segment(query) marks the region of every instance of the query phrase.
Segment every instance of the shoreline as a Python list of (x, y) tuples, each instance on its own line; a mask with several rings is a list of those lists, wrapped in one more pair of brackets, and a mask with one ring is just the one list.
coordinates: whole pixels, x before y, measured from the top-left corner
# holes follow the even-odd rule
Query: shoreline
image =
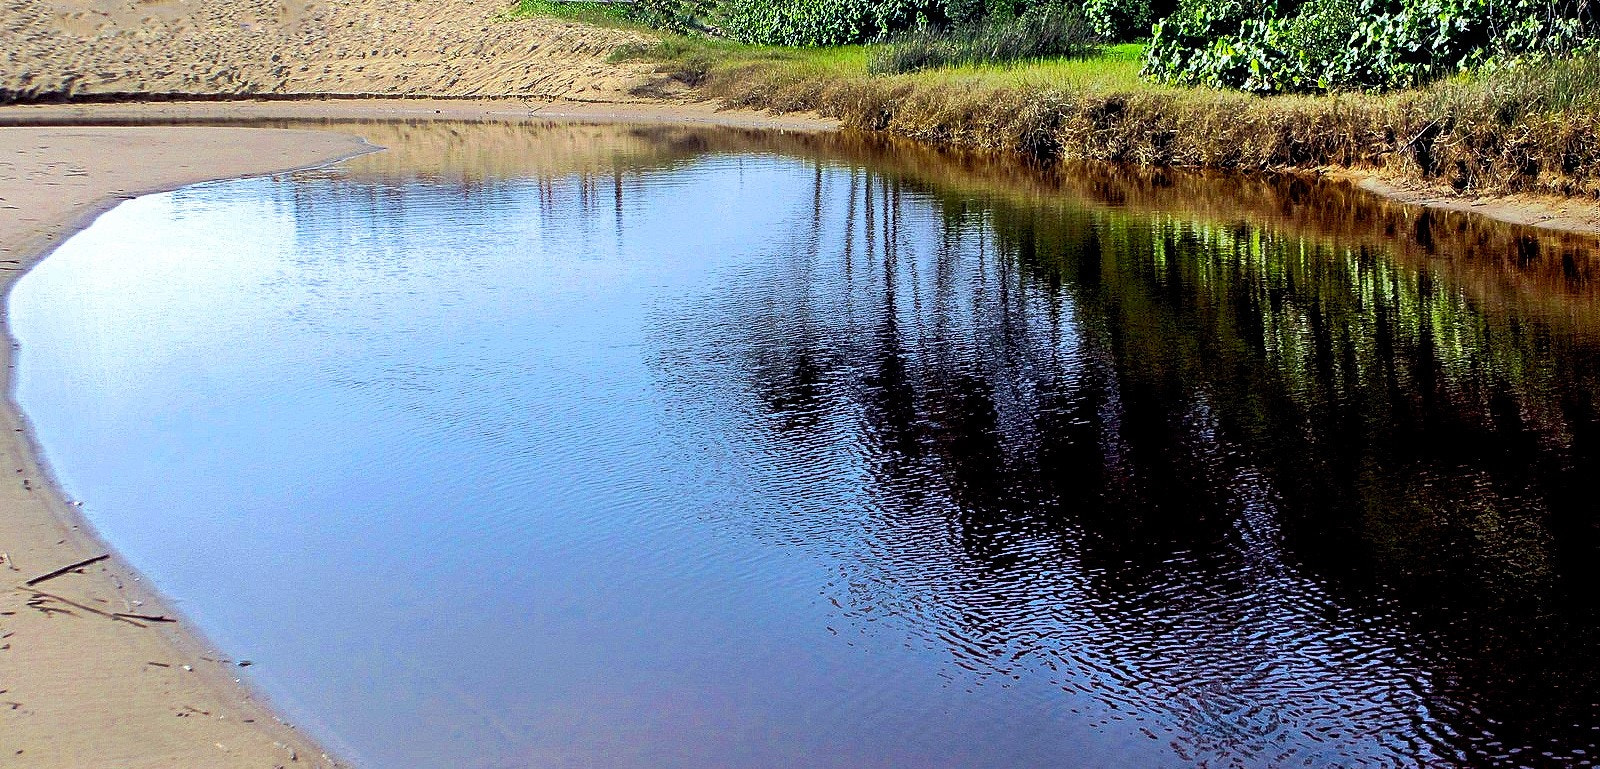
[[(18, 280), (65, 241), (125, 200), (200, 183), (315, 168), (383, 149), (350, 131), (360, 121), (501, 120), (683, 124), (814, 132), (835, 130), (832, 122), (806, 116), (777, 118), (754, 112), (721, 112), (712, 106), (467, 100), (362, 99), (237, 102), (187, 102), (108, 105), (7, 105), (0, 111), (0, 201), (0, 325), (9, 344), (0, 359), (8, 371), (0, 454), (12, 461), (19, 483), (0, 492), (0, 574), (12, 583), (0, 599), (0, 656), (16, 674), (0, 683), (0, 757), (25, 759), (30, 766), (348, 767), (348, 759), (282, 720), (281, 709), (240, 676), (230, 660), (153, 585), (102, 538), (56, 480), (15, 398), (15, 341), (9, 329), (9, 292)], [(326, 127), (295, 129), (236, 125), (276, 120), (327, 121)], [(30, 588), (25, 582), (68, 565), (105, 557)]]
[(1600, 201), (1589, 198), (1564, 198), (1551, 195), (1527, 194), (1501, 195), (1465, 195), (1442, 189), (1412, 184), (1386, 177), (1376, 172), (1351, 169), (1333, 169), (1320, 174), (1325, 178), (1344, 182), (1388, 200), (1429, 209), (1470, 213), (1506, 223), (1575, 234), (1600, 235)]
[(389, 121), (422, 120), (587, 121), (614, 123), (699, 125), (814, 132), (839, 130), (840, 122), (808, 113), (777, 115), (750, 109), (722, 109), (714, 101), (649, 103), (488, 98), (484, 99), (375, 97), (371, 98), (290, 98), (183, 101), (134, 101), (0, 105), (0, 127), (84, 125), (148, 125), (259, 121)]
[[(720, 126), (787, 131), (818, 132), (845, 130), (842, 121), (810, 112), (777, 114), (753, 109), (724, 109), (716, 100), (643, 102), (553, 101), (506, 98), (463, 99), (459, 98), (329, 97), (296, 96), (289, 98), (241, 99), (224, 98), (183, 101), (99, 101), (0, 105), (0, 127), (203, 125), (209, 123), (239, 124), (254, 121), (326, 121), (332, 126), (342, 122), (424, 120), (581, 121)], [(1287, 169), (1281, 172), (1347, 183), (1385, 199), (1430, 209), (1471, 213), (1501, 222), (1575, 234), (1600, 235), (1600, 199), (1531, 193), (1504, 195), (1465, 194), (1396, 178), (1373, 169), (1332, 167), (1307, 170)], [(932, 143), (933, 147), (960, 152), (961, 148)]]
[[(15, 399), (15, 340), (10, 337), (8, 306), (0, 305), (8, 344), (2, 358), (8, 373), (0, 455), (11, 461), (18, 481), (0, 488), (0, 572), (8, 584), (0, 598), (0, 654), (8, 671), (0, 711), (0, 756), (34, 767), (120, 766), (127, 767), (207, 766), (212, 767), (344, 767), (314, 739), (281, 720), (273, 704), (235, 673), (236, 668), (179, 610), (99, 536), (54, 478)], [(359, 138), (332, 132), (219, 128), (0, 128), (0, 154), (13, 160), (0, 164), (0, 287), (8, 301), (11, 286), (65, 240), (126, 199), (208, 181), (284, 172), (329, 164), (379, 149)], [(37, 577), (103, 555), (106, 559), (29, 586)]]

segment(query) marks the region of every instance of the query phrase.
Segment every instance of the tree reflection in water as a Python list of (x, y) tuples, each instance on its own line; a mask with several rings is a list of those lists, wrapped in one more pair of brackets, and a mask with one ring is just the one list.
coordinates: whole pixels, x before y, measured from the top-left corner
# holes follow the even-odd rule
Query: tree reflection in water
[[(1160, 201), (1161, 180), (1071, 179), (1079, 194), (1029, 196), (975, 192), (839, 160), (817, 160), (811, 216), (769, 247), (771, 258), (737, 275), (689, 317), (663, 318), (657, 372), (670, 392), (717, 391), (727, 429), (744, 432), (743, 460), (774, 476), (794, 515), (755, 524), (761, 532), (837, 558), (843, 574), (838, 597), (864, 633), (884, 622), (947, 650), (977, 680), (1047, 679), (1068, 692), (1088, 694), (1103, 719), (1135, 719), (1185, 757), (1217, 763), (1580, 763), (1596, 743), (1595, 502), (1597, 356), (1580, 244), (1554, 253), (1557, 312), (1506, 294), (1508, 262), (1541, 291), (1539, 240), (1518, 230), (1423, 212), (1383, 210), (1355, 195), (1292, 181), (1261, 182), (1277, 205), (1229, 219), (1134, 206), (1129, 193)], [(1308, 232), (1302, 220), (1322, 206), (1327, 232)], [(1187, 195), (1217, 181), (1171, 182)]]
[[(531, 178), (545, 216), (583, 220), (574, 237), (622, 239), (628, 200), (711, 154), (809, 166), (811, 204), (705, 297), (662, 305), (648, 334), (651, 370), (692, 451), (717, 455), (738, 483), (717, 521), (806, 551), (837, 566), (830, 594), (859, 634), (898, 634), (950, 660), (952, 683), (1049, 691), (1047, 706), (1134, 726), (1189, 761), (1217, 765), (1589, 765), (1598, 741), (1595, 493), (1600, 306), (1591, 242), (1385, 203), (1338, 185), (1095, 168), (1036, 173), (985, 157), (956, 158), (854, 138), (669, 128), (487, 126), (442, 148), (480, 147), (476, 159), (442, 162), (417, 185), (380, 186), (431, 162), (405, 152), (429, 144), (410, 135), (328, 177), (362, 195), (370, 229), (401, 221), (407, 195), (459, 192), (462, 205), (510, 207), (529, 188), (500, 180)], [(294, 201), (303, 222), (327, 219), (315, 207), (328, 196)]]

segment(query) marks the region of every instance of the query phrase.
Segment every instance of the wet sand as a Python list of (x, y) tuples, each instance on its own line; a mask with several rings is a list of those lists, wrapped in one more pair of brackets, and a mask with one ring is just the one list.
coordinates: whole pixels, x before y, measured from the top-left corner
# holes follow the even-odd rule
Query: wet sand
[[(0, 734), (0, 765), (36, 767), (336, 767), (314, 740), (278, 721), (269, 705), (237, 681), (238, 665), (216, 652), (133, 570), (100, 541), (51, 479), (31, 441), (8, 387), (5, 408), (0, 410), (0, 448), (10, 480), (0, 483)], [(0, 128), (0, 272), (4, 290), (59, 242), (123, 199), (193, 183), (318, 165), (372, 149), (363, 140), (330, 132), (208, 128), (60, 128)], [(67, 565), (108, 554), (111, 558), (28, 585)], [(8, 374), (14, 366), (9, 343), (3, 352)]]
[(0, 126), (57, 125), (67, 124), (100, 125), (269, 121), (412, 121), (416, 120), (577, 121), (706, 125), (800, 131), (838, 130), (837, 121), (805, 113), (778, 115), (752, 110), (725, 110), (710, 102), (674, 103), (616, 103), (507, 99), (425, 99), (375, 98), (371, 99), (320, 99), (0, 105)]
[(1335, 178), (1343, 179), (1369, 192), (1403, 203), (1441, 210), (1468, 212), (1505, 222), (1557, 231), (1588, 234), (1600, 234), (1600, 201), (1586, 198), (1566, 198), (1544, 195), (1471, 196), (1454, 193), (1448, 190), (1416, 186), (1386, 178), (1374, 172), (1352, 171), (1340, 171), (1330, 174)]

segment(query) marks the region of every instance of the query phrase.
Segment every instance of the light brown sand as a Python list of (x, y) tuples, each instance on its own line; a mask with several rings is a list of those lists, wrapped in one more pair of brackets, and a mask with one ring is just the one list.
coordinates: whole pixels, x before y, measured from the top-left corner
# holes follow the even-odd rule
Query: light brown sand
[(1446, 190), (1410, 185), (1387, 179), (1375, 173), (1354, 171), (1337, 171), (1330, 175), (1350, 182), (1367, 191), (1404, 203), (1443, 210), (1469, 212), (1501, 221), (1557, 231), (1591, 234), (1600, 234), (1600, 201), (1586, 198), (1564, 198), (1546, 195), (1465, 196)]
[[(214, 652), (125, 564), (116, 558), (28, 587), (28, 579), (109, 551), (84, 525), (42, 468), (9, 395), (0, 417), (0, 603), (0, 767), (255, 767), (334, 766), (315, 742), (276, 720), (271, 710), (235, 681), (236, 667)], [(316, 165), (371, 148), (359, 139), (328, 132), (201, 128), (0, 128), (0, 290), (8, 291), (13, 281), (62, 239), (123, 198), (200, 181)], [(117, 616), (117, 613), (178, 618), (177, 624)], [(0, 355), (10, 373), (13, 362), (9, 343)]]
[(510, 0), (0, 0), (0, 101), (45, 97), (294, 95), (301, 94), (479, 97), (629, 101), (629, 91), (650, 80), (647, 66), (608, 64), (607, 58), (617, 47), (644, 39), (639, 34), (550, 19), (496, 21)]

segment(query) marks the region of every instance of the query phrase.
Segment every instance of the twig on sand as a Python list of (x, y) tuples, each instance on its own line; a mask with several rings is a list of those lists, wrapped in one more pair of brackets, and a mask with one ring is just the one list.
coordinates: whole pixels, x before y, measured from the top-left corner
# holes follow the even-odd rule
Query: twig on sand
[(139, 615), (124, 615), (117, 613), (107, 612), (58, 595), (41, 592), (35, 592), (28, 605), (48, 613), (52, 611), (61, 612), (65, 610), (44, 605), (50, 601), (61, 603), (113, 621), (127, 623), (142, 628), (149, 627), (132, 617)]
[(141, 620), (145, 621), (163, 623), (174, 623), (178, 620), (162, 615), (152, 615), (124, 612), (113, 612), (112, 616), (120, 618)]
[(30, 587), (110, 558), (108, 553), (93, 557), (65, 566), (28, 580), (25, 585)]

